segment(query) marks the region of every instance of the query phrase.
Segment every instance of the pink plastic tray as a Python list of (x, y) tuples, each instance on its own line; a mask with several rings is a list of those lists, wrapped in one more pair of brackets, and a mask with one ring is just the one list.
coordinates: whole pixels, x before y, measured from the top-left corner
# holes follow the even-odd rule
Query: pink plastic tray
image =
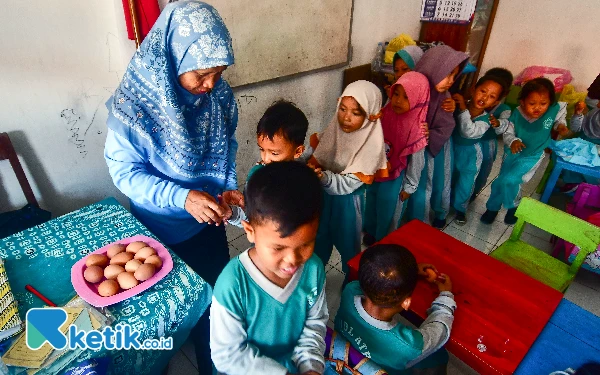
[[(170, 254), (166, 248), (159, 242), (149, 237), (142, 235), (138, 235), (120, 240), (107, 245), (87, 255), (74, 264), (71, 270), (71, 278), (72, 284), (75, 290), (80, 297), (90, 304), (96, 307), (105, 307), (117, 303), (134, 296), (148, 289), (166, 276), (173, 269), (173, 262)], [(141, 241), (145, 242), (156, 250), (157, 254), (163, 262), (163, 264), (159, 271), (149, 279), (128, 290), (124, 290), (110, 297), (102, 297), (97, 292), (99, 283), (93, 284), (86, 281), (83, 276), (84, 271), (87, 268), (85, 264), (87, 256), (91, 254), (106, 254), (108, 247), (113, 244), (122, 244), (126, 245), (135, 241)]]

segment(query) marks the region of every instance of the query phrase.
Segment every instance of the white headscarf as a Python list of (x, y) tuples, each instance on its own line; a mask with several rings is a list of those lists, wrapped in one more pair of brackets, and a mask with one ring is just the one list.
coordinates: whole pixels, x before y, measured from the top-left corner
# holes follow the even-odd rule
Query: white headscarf
[[(319, 143), (313, 155), (319, 164), (326, 170), (340, 174), (361, 173), (367, 176), (373, 176), (380, 170), (386, 169), (387, 164), (383, 131), (379, 118), (382, 102), (381, 92), (373, 83), (361, 80), (348, 85), (339, 100), (332, 120), (319, 138)], [(367, 116), (360, 129), (350, 133), (345, 133), (341, 128), (337, 119), (337, 113), (342, 97), (353, 97), (365, 112)]]

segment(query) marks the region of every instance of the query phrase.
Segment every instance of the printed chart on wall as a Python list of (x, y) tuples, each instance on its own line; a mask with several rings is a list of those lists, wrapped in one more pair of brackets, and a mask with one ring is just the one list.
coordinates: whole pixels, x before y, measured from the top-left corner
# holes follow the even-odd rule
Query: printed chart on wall
[(465, 24), (469, 22), (474, 13), (477, 2), (477, 0), (423, 0), (421, 12), (421, 21)]

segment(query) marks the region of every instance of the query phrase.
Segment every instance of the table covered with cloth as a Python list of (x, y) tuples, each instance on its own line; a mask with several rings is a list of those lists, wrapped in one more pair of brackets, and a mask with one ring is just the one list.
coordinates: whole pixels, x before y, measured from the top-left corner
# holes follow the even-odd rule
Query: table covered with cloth
[[(109, 198), (0, 240), (0, 256), (4, 261), (10, 285), (18, 305), (19, 313), (24, 322), (27, 311), (31, 308), (44, 306), (43, 302), (24, 288), (29, 283), (42, 294), (59, 306), (63, 306), (76, 295), (71, 282), (71, 268), (77, 261), (91, 252), (112, 242), (136, 235), (157, 238), (113, 198)], [(173, 252), (169, 249), (173, 262), (173, 270), (152, 287), (129, 299), (107, 307), (116, 319), (112, 327), (125, 322), (140, 333), (140, 342), (148, 338), (173, 337), (173, 350), (84, 350), (72, 363), (77, 363), (90, 358), (110, 357), (109, 374), (155, 374), (160, 372), (185, 341), (190, 332), (209, 305), (212, 293), (211, 287)], [(57, 372), (50, 366), (37, 374), (53, 374)]]

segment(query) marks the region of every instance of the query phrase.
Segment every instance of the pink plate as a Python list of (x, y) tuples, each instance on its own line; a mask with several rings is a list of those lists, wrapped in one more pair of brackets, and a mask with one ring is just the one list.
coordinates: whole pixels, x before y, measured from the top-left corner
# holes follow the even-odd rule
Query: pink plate
[[(154, 239), (143, 235), (136, 235), (136, 236), (125, 238), (107, 245), (87, 255), (74, 264), (71, 270), (71, 279), (73, 287), (79, 296), (87, 302), (96, 307), (105, 307), (117, 303), (134, 296), (146, 290), (151, 287), (166, 276), (173, 269), (173, 261), (169, 252), (163, 245)], [(143, 241), (156, 250), (157, 254), (161, 259), (163, 264), (159, 271), (149, 279), (128, 290), (124, 290), (110, 297), (103, 297), (99, 295), (97, 291), (99, 283), (93, 284), (86, 281), (83, 276), (86, 266), (86, 258), (91, 254), (106, 254), (108, 247), (114, 244), (122, 244), (126, 245), (135, 241)]]

